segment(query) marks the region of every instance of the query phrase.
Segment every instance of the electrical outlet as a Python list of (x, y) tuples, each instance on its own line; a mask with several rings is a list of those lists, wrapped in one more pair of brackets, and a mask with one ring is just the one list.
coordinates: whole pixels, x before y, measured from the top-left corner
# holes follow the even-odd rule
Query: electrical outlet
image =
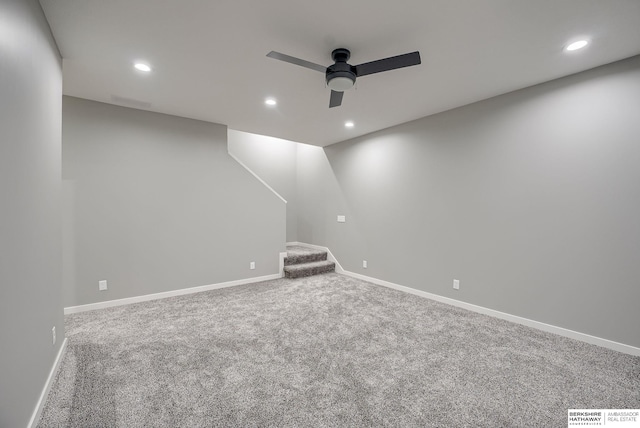
[(253, 261), (251, 262), (250, 263), (250, 268), (251, 270), (255, 269), (255, 262)]
[(363, 260), (363, 268), (367, 268), (368, 266), (368, 264), (366, 260)]
[(56, 343), (56, 329), (55, 325), (52, 329), (52, 344), (55, 345)]
[(459, 289), (460, 285), (460, 281), (456, 279), (454, 279), (453, 282), (453, 288), (457, 290)]
[(100, 281), (99, 282), (99, 291), (103, 291), (107, 290), (107, 282), (106, 280), (102, 280)]
[(341, 222), (342, 223), (346, 222), (346, 216), (342, 215), (338, 215), (337, 218), (337, 222)]

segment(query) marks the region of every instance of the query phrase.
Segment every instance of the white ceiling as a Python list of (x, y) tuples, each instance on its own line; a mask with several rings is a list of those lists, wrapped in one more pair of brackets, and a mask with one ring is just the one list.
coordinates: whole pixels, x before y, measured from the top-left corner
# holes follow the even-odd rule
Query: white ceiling
[[(63, 57), (64, 94), (224, 124), (233, 129), (323, 146), (528, 86), (640, 54), (640, 0), (322, 0), (40, 0)], [(351, 49), (353, 65), (417, 50), (421, 53), (422, 65), (359, 78), (355, 88), (345, 93), (341, 107), (328, 109), (330, 92), (321, 73), (265, 57), (272, 50), (324, 65), (331, 65), (330, 52), (339, 46)], [(562, 52), (567, 41), (586, 36), (593, 42), (584, 50), (571, 53)], [(131, 67), (136, 60), (146, 60), (154, 70), (145, 76)], [(277, 107), (268, 108), (263, 101), (268, 95), (278, 99)], [(343, 125), (346, 120), (355, 121), (355, 127), (347, 130)]]

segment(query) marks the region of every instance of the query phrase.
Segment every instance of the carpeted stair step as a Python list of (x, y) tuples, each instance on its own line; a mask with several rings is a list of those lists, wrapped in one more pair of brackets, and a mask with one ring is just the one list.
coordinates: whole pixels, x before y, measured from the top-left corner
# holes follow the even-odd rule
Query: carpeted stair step
[(287, 255), (284, 261), (285, 266), (318, 261), (327, 261), (327, 252), (325, 251), (310, 248), (301, 246), (287, 246)]
[(310, 276), (335, 271), (335, 263), (327, 260), (327, 252), (325, 251), (300, 245), (291, 245), (287, 247), (287, 255), (284, 261), (284, 275), (288, 278), (297, 278)]
[(335, 263), (327, 260), (322, 260), (318, 261), (315, 261), (284, 266), (285, 277), (290, 278), (297, 278), (310, 276), (335, 271)]

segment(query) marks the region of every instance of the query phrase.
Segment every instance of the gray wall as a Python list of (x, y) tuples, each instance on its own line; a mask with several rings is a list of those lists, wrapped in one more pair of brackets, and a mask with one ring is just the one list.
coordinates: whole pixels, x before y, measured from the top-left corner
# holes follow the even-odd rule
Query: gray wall
[(287, 201), (286, 211), (287, 215), (287, 228), (286, 237), (288, 242), (297, 241), (297, 222), (296, 161), (297, 143), (291, 141), (233, 130), (228, 130), (228, 148), (231, 153), (250, 169)]
[[(298, 240), (329, 247), (346, 270), (626, 344), (640, 347), (640, 283), (640, 56), (634, 58), (443, 113), (321, 149), (301, 146), (298, 151)], [(336, 223), (336, 214), (347, 214), (347, 224)], [(460, 291), (452, 290), (453, 278), (461, 280)], [(369, 269), (362, 269), (362, 259), (368, 260)]]
[[(226, 126), (120, 107), (69, 97), (63, 97), (63, 186), (64, 216), (64, 303), (65, 307), (205, 285), (278, 273), (278, 252), (285, 250), (285, 204), (228, 155)], [(108, 291), (98, 291), (99, 280), (108, 280)], [(250, 261), (256, 261), (256, 270), (249, 270)]]
[[(61, 242), (60, 195), (61, 115), (62, 80), (60, 56), (38, 2), (34, 0), (3, 0), (0, 4), (0, 297), (0, 427), (23, 427), (27, 425), (37, 403), (64, 337), (63, 309), (61, 299)], [(53, 346), (51, 329), (56, 326), (58, 342)]]

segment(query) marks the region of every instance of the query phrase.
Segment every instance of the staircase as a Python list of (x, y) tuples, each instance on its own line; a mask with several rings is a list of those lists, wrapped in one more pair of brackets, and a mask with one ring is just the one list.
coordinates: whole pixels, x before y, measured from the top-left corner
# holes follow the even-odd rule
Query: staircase
[(305, 277), (335, 271), (335, 263), (327, 260), (327, 252), (302, 246), (295, 245), (293, 246), (287, 246), (287, 255), (284, 261), (284, 273), (286, 278), (294, 278)]

